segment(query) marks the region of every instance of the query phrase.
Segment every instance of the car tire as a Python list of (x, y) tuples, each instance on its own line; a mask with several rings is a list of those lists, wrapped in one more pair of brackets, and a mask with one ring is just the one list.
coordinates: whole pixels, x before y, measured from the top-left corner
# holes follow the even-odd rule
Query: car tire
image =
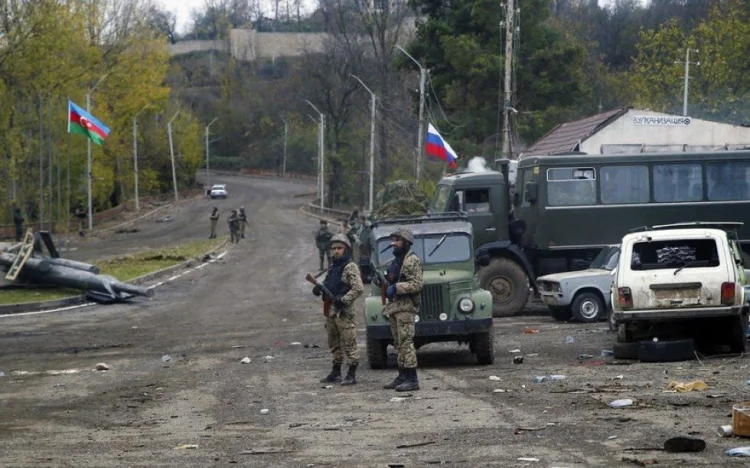
[(475, 352), (478, 364), (483, 365), (489, 365), (494, 363), (494, 339), (492, 331), (478, 333), (474, 336)]
[(516, 315), (523, 309), (527, 302), (530, 294), (529, 290), (528, 279), (522, 267), (510, 259), (502, 258), (492, 259), (489, 265), (480, 269), (479, 276), (481, 287), (491, 293), (493, 298), (493, 317), (508, 317)]
[(638, 351), (640, 343), (636, 342), (632, 343), (613, 343), (613, 355), (615, 359), (635, 360), (638, 359)]
[(585, 323), (592, 323), (601, 320), (605, 313), (605, 307), (604, 302), (598, 294), (591, 292), (583, 292), (576, 295), (572, 302), (571, 308), (573, 317), (578, 320)]
[(372, 338), (367, 338), (366, 343), (368, 362), (371, 369), (383, 369), (387, 368), (387, 350), (388, 342), (385, 340), (380, 340)]
[(572, 312), (570, 307), (555, 306), (548, 306), (549, 308), (551, 317), (557, 321), (565, 321), (570, 320), (572, 316)]
[(617, 332), (618, 330), (618, 324), (616, 320), (615, 319), (614, 312), (612, 308), (611, 307), (608, 311), (608, 317), (607, 315), (609, 330), (612, 332)]
[(746, 342), (747, 338), (746, 334), (747, 322), (747, 316), (743, 313), (740, 317), (732, 317), (730, 324), (729, 332), (728, 330), (730, 354), (741, 354), (746, 352)]
[(685, 339), (683, 340), (661, 341), (640, 341), (638, 349), (638, 360), (645, 362), (662, 362), (685, 361), (695, 359), (695, 343), (693, 339)]

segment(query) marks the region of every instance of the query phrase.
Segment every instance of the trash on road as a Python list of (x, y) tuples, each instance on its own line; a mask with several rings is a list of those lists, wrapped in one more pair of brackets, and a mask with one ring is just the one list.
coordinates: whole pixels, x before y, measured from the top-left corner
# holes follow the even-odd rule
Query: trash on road
[(251, 363), (251, 359), (249, 357), (245, 357), (239, 362), (242, 364), (247, 364)]
[(542, 383), (548, 381), (547, 376), (535, 376), (533, 379), (534, 383)]
[(564, 375), (550, 375), (549, 378), (550, 381), (555, 381), (566, 380), (568, 376)]
[(679, 382), (675, 381), (670, 381), (667, 386), (667, 390), (675, 390), (680, 393), (694, 391), (701, 391), (707, 389), (708, 385), (704, 381), (700, 380), (696, 380), (688, 383)]
[(538, 334), (540, 333), (539, 330), (526, 327), (523, 333), (526, 334)]
[(437, 442), (433, 441), (427, 441), (423, 442), (420, 442), (416, 443), (406, 444), (397, 445), (396, 448), (398, 449), (409, 448), (418, 447), (435, 444)]
[(394, 397), (389, 400), (391, 402), (402, 402), (406, 399), (402, 397)]
[(514, 350), (509, 350), (509, 353), (521, 353), (521, 350), (519, 349), (512, 349)]
[(618, 408), (627, 407), (633, 405), (634, 401), (631, 399), (619, 399), (613, 401), (609, 403), (609, 406), (613, 408)]
[(607, 357), (614, 356), (614, 354), (613, 350), (609, 349), (603, 349), (602, 351), (601, 349), (600, 356), (603, 357)]
[(513, 361), (514, 364), (522, 364), (524, 360), (524, 357), (522, 356), (514, 356)]
[[(585, 360), (594, 358), (594, 355), (588, 354), (580, 354), (578, 357), (579, 360)], [(566, 341), (567, 343), (567, 340)]]
[(717, 434), (722, 437), (731, 437), (733, 434), (733, 429), (731, 425), (720, 425), (717, 430)]
[(302, 344), (301, 342), (292, 342), (291, 345), (296, 346), (298, 346)]
[(270, 410), (268, 409), (261, 409), (259, 414), (266, 415), (270, 413)]
[(510, 390), (500, 389), (495, 389), (494, 388), (493, 393), (506, 393), (510, 392)]
[(494, 381), (499, 381), (501, 380), (500, 377), (494, 375), (490, 375), (492, 376), (489, 376), (489, 380)]
[(572, 336), (568, 335), (570, 336), (566, 336), (565, 341), (566, 344), (574, 343), (575, 341), (575, 340)]
[(182, 444), (184, 445), (179, 445), (173, 448), (176, 450), (183, 450), (194, 449), (198, 449), (199, 446), (196, 444)]
[(329, 389), (334, 388), (330, 385), (325, 385), (320, 388), (326, 389)]
[(666, 452), (673, 453), (702, 452), (706, 447), (706, 442), (700, 438), (687, 436), (679, 436), (668, 439), (664, 443), (664, 449)]
[(531, 462), (537, 462), (541, 461), (537, 458), (529, 457), (520, 457), (516, 460), (520, 461)]
[(164, 362), (168, 362), (172, 360), (172, 357), (169, 355), (165, 355), (160, 359)]
[(734, 457), (750, 457), (750, 447), (745, 446), (747, 447), (739, 447), (730, 449), (726, 451), (726, 455)]
[(658, 464), (657, 460), (653, 458), (647, 459), (640, 459), (632, 457), (627, 457), (625, 456), (621, 458), (623, 462), (634, 464), (640, 466), (649, 466), (653, 465)]
[(97, 363), (95, 367), (96, 370), (99, 371), (105, 371), (110, 369), (110, 367), (105, 363)]

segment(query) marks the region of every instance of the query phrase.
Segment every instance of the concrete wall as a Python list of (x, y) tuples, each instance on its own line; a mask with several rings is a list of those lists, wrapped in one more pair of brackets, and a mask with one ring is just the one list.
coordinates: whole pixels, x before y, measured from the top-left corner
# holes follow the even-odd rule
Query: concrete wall
[(229, 50), (229, 45), (227, 41), (221, 40), (196, 40), (192, 41), (182, 41), (169, 45), (169, 50), (170, 56), (180, 55), (194, 52), (215, 50), (220, 51), (225, 51)]
[[(727, 146), (730, 150), (750, 146), (750, 128), (649, 111), (630, 109), (628, 112), (588, 139), (581, 142), (581, 151), (591, 154), (633, 152), (701, 151), (720, 149)], [(643, 145), (640, 151), (638, 145)]]

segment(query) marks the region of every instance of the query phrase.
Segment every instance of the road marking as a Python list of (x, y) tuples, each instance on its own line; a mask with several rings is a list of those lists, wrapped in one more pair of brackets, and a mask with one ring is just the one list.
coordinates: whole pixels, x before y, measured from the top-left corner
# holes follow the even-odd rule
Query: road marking
[[(46, 314), (58, 312), (62, 312), (82, 308), (98, 304), (94, 302), (88, 302), (86, 303), (61, 308), (39, 311), (5, 314), (0, 314), (0, 318), (28, 316)], [(214, 259), (212, 259), (200, 265), (173, 277), (150, 286), (146, 289), (153, 289), (180, 277), (197, 270), (201, 269), (209, 264), (221, 259), (227, 254), (226, 249)]]

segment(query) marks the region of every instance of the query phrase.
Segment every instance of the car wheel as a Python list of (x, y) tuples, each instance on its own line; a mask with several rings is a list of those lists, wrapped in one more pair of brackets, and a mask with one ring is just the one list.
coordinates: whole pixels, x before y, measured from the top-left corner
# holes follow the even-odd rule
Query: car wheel
[(481, 287), (492, 294), (493, 302), (493, 317), (508, 317), (518, 314), (526, 305), (529, 295), (528, 279), (523, 269), (512, 260), (504, 258), (493, 259), (489, 265), (480, 269), (479, 276)]
[(615, 319), (614, 312), (611, 307), (608, 312), (608, 320), (609, 330), (613, 332), (617, 332), (618, 326), (618, 325)]
[(560, 321), (565, 321), (569, 320), (572, 316), (572, 312), (570, 307), (553, 306), (549, 306), (550, 314), (555, 320)]
[(636, 342), (632, 343), (613, 343), (613, 355), (615, 359), (620, 359), (633, 360), (638, 359), (638, 352), (640, 343)]
[(494, 363), (494, 341), (492, 332), (491, 330), (486, 332), (477, 333), (474, 337), (475, 346), (474, 346), (478, 364), (483, 365), (489, 365)]
[(596, 293), (590, 292), (584, 292), (578, 294), (573, 300), (571, 308), (573, 317), (580, 321), (588, 323), (599, 321), (605, 312), (604, 301)]
[(387, 367), (387, 350), (388, 342), (385, 340), (379, 340), (371, 338), (367, 338), (366, 343), (366, 347), (369, 365), (371, 369), (383, 369)]
[(743, 314), (741, 316), (732, 318), (730, 322), (730, 327), (728, 335), (730, 342), (729, 340), (730, 353), (735, 354), (740, 354), (746, 352), (746, 338), (747, 316)]

